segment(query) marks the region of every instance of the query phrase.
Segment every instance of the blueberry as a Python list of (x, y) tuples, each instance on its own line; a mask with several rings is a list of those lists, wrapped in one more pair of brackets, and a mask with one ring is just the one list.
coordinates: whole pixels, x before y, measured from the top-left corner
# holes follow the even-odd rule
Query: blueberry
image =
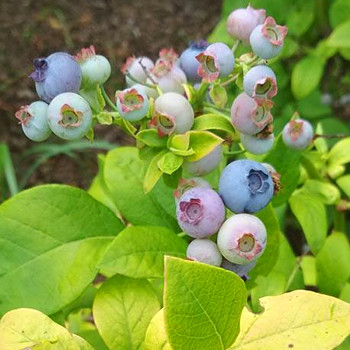
[(48, 122), (52, 132), (62, 139), (71, 140), (75, 140), (84, 137), (91, 127), (92, 125), (92, 111), (87, 101), (78, 94), (67, 92), (59, 95), (54, 98), (49, 105), (48, 110)]
[(187, 258), (191, 260), (197, 261), (211, 265), (216, 266), (220, 266), (222, 262), (222, 256), (218, 249), (217, 244), (209, 239), (195, 239), (188, 245), (187, 252)]
[(227, 31), (231, 36), (240, 40), (249, 45), (249, 39), (252, 32), (256, 26), (263, 23), (265, 19), (265, 10), (261, 9), (257, 10), (249, 5), (247, 8), (240, 8), (233, 11), (229, 16), (227, 22)]
[(258, 260), (254, 260), (253, 262), (242, 265), (233, 263), (224, 258), (222, 262), (221, 267), (227, 270), (231, 271), (235, 273), (243, 279), (245, 280), (249, 280), (250, 278), (248, 274), (256, 265)]
[[(132, 56), (128, 57), (125, 63), (121, 68), (122, 73), (126, 75), (126, 80), (127, 86), (131, 86), (136, 83), (145, 83), (147, 79), (147, 75), (154, 66), (153, 61), (147, 57), (141, 56), (143, 57), (136, 57)], [(133, 80), (127, 75), (129, 72), (136, 81)]]
[(192, 82), (200, 82), (201, 78), (198, 74), (199, 63), (196, 57), (198, 55), (206, 49), (209, 44), (205, 41), (192, 42), (189, 47), (181, 54), (180, 59), (180, 65), (182, 69), (185, 73), (188, 80)]
[(132, 122), (141, 120), (145, 117), (148, 111), (149, 105), (148, 97), (142, 92), (134, 88), (130, 88), (116, 94), (117, 101), (116, 105), (121, 117), (127, 120)]
[(176, 204), (177, 204), (182, 195), (187, 191), (195, 187), (207, 188), (211, 189), (211, 185), (205, 180), (199, 177), (194, 177), (189, 179), (181, 178), (179, 180), (178, 186), (176, 190), (174, 191), (174, 195)]
[(177, 221), (182, 230), (192, 237), (197, 238), (204, 238), (216, 234), (225, 218), (225, 208), (221, 198), (214, 190), (206, 188), (195, 187), (183, 193), (177, 205)]
[(33, 141), (39, 142), (47, 139), (51, 134), (51, 129), (49, 128), (47, 115), (48, 105), (44, 102), (40, 101), (36, 101), (26, 106), (22, 106), (20, 110), (16, 112), (15, 116), (20, 122), (22, 126), (22, 130), (27, 137)]
[(288, 124), (286, 124), (282, 132), (282, 137), (285, 144), (287, 146), (294, 149), (301, 150), (306, 149), (311, 143), (314, 137), (314, 133), (312, 125), (306, 120), (300, 119), (295, 120), (291, 120)]
[(82, 71), (78, 63), (73, 56), (63, 52), (58, 52), (53, 54), (52, 54), (46, 58), (38, 58), (34, 60), (35, 71), (30, 74), (30, 76), (35, 82), (36, 90), (40, 98), (49, 104), (55, 96), (65, 92), (71, 92), (78, 93), (82, 79)]
[(273, 119), (270, 110), (273, 105), (272, 101), (267, 100), (262, 102), (259, 106), (256, 100), (252, 98), (243, 92), (237, 96), (232, 104), (231, 109), (231, 117), (233, 126), (240, 132), (248, 135), (252, 135), (256, 134), (265, 128)]
[(262, 221), (253, 215), (245, 214), (237, 214), (226, 220), (222, 225), (218, 233), (217, 242), (218, 247), (221, 253), (229, 262), (242, 265), (250, 263), (257, 260), (263, 253), (266, 247), (267, 235), (266, 229)]
[(184, 162), (183, 167), (184, 165), (184, 170), (191, 174), (195, 176), (200, 176), (205, 175), (209, 173), (213, 170), (218, 167), (221, 162), (222, 158), (222, 147), (223, 146), (219, 145), (211, 152), (198, 161), (188, 162)]
[(136, 89), (140, 92), (144, 93), (148, 97), (150, 98), (151, 97), (154, 99), (156, 99), (159, 95), (157, 91), (157, 90), (147, 86), (140, 84), (134, 84), (130, 87)]
[(80, 65), (82, 72), (82, 87), (87, 89), (96, 87), (98, 85), (102, 85), (107, 81), (110, 76), (111, 72), (111, 66), (107, 58), (101, 55), (96, 55), (95, 49), (93, 45), (88, 48), (83, 48), (75, 57)]
[(253, 31), (250, 36), (250, 44), (254, 53), (258, 56), (264, 59), (270, 59), (275, 57), (279, 54), (283, 47), (284, 38), (287, 34), (287, 27), (283, 26), (276, 25), (275, 20), (271, 17), (267, 17), (263, 25), (258, 25)]
[(277, 94), (277, 88), (276, 77), (272, 69), (265, 65), (257, 65), (249, 70), (244, 76), (243, 85), (244, 90), (246, 94), (258, 100), (265, 100), (271, 98)]
[(247, 151), (253, 154), (258, 154), (256, 155), (267, 153), (272, 147), (274, 143), (274, 136), (273, 134), (258, 136), (260, 135), (246, 135), (242, 133), (240, 135), (241, 142), (245, 149)]
[(198, 71), (199, 76), (203, 78), (203, 81), (209, 83), (214, 82), (217, 78), (221, 77), (225, 77), (229, 75), (232, 71), (234, 67), (234, 55), (232, 51), (226, 44), (218, 42), (219, 43), (214, 43), (208, 46), (203, 52), (196, 56), (196, 58), (200, 64)]
[(266, 168), (259, 163), (255, 161), (245, 159), (241, 159), (228, 164), (223, 171), (219, 180), (219, 193), (227, 207), (232, 211), (236, 213), (243, 213), (241, 212), (253, 213), (263, 209), (270, 201), (274, 193), (274, 187), (272, 179)]
[(188, 100), (183, 96), (177, 93), (172, 92), (168, 92), (158, 97), (155, 101), (154, 109), (155, 111), (154, 117), (152, 118), (151, 125), (157, 128), (160, 136), (167, 135), (174, 133), (180, 134), (186, 132), (190, 130), (193, 124), (194, 120), (194, 112), (192, 107)]
[[(172, 63), (162, 62), (158, 62), (152, 70), (152, 74), (153, 80), (159, 87), (161, 91), (165, 93), (168, 92), (174, 92), (183, 95), (185, 91), (182, 85), (187, 83), (187, 79), (185, 74), (182, 69)], [(147, 80), (148, 83), (154, 83), (150, 80)]]

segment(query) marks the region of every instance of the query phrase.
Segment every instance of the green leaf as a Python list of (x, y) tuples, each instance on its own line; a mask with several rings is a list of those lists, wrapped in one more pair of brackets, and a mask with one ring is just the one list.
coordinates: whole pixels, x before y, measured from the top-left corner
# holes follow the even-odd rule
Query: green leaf
[(160, 308), (158, 300), (147, 280), (130, 278), (118, 275), (106, 281), (98, 291), (93, 307), (93, 312), (95, 323), (100, 334), (106, 344), (110, 350), (138, 350), (144, 339), (147, 328), (151, 320)]
[(199, 160), (214, 150), (217, 146), (221, 144), (224, 140), (218, 136), (208, 131), (189, 131), (190, 139), (190, 145), (189, 147), (193, 149), (195, 153), (192, 155), (186, 157), (186, 161), (195, 161)]
[(298, 37), (306, 33), (312, 24), (314, 20), (315, 16), (314, 6), (314, 1), (305, 1), (301, 3), (301, 6), (296, 6), (297, 4), (294, 5), (288, 13), (286, 24), (288, 28), (288, 34), (294, 35), (294, 36)]
[(328, 155), (328, 162), (329, 162), (331, 166), (338, 165), (342, 165), (350, 162), (350, 137), (346, 137), (348, 138), (343, 139), (335, 144), (335, 145), (331, 150)]
[(32, 349), (63, 350), (67, 349), (72, 350), (93, 350), (93, 348), (84, 340), (71, 334), (63, 327), (55, 323), (48, 316), (36, 310), (23, 308), (10, 311), (3, 316), (0, 323), (0, 350), (19, 350)]
[(292, 39), (292, 38), (287, 37), (284, 39), (284, 43), (282, 51), (280, 55), (280, 58), (289, 58), (295, 55), (298, 51), (299, 47), (298, 42)]
[(336, 346), (340, 344), (350, 332), (350, 305), (335, 298), (309, 291), (304, 291), (300, 290), (273, 297), (265, 297), (260, 300), (261, 305), (264, 309), (263, 313), (253, 314), (245, 308), (242, 315), (241, 322), (241, 331), (235, 344), (229, 350), (248, 350), (285, 349), (332, 350)]
[(227, 270), (196, 262), (183, 260), (178, 258), (166, 257), (165, 264), (165, 289), (164, 293), (165, 313), (165, 326), (170, 344), (174, 350), (182, 349), (201, 350), (205, 349), (218, 350), (228, 349), (238, 335), (240, 315), (247, 297), (243, 281), (235, 274)]
[(163, 277), (164, 265), (164, 255), (169, 255), (181, 257), (186, 257), (187, 243), (173, 232), (163, 227), (150, 226), (146, 227), (134, 226), (136, 227), (129, 227), (122, 231), (115, 239), (99, 263), (99, 267), (108, 275), (120, 274), (135, 278), (142, 278)]
[(299, 193), (294, 195), (290, 197), (289, 201), (291, 209), (293, 213), (296, 217), (302, 228), (308, 244), (311, 250), (315, 255), (319, 252), (325, 241), (327, 233), (327, 219), (326, 210), (324, 205), (321, 201), (314, 197), (306, 194)]
[(0, 261), (0, 315), (11, 309), (22, 307), (32, 307), (48, 314), (53, 314), (76, 299), (94, 279), (98, 271), (96, 265), (114, 236), (125, 227), (110, 210), (95, 200), (83, 191), (72, 187), (57, 185), (47, 185), (24, 191), (1, 205), (0, 210), (0, 248), (1, 252)]
[(227, 93), (225, 88), (224, 87), (217, 84), (213, 85), (209, 92), (209, 95), (214, 104), (220, 108), (224, 108), (227, 102)]
[(104, 125), (110, 125), (113, 123), (113, 119), (115, 115), (116, 117), (116, 113), (104, 111), (101, 111), (101, 112), (95, 115), (97, 120), (99, 124)]
[(316, 256), (317, 279), (317, 284), (321, 293), (328, 294), (334, 296), (338, 296), (350, 276), (350, 248), (348, 240), (344, 233), (337, 232), (333, 232), (326, 240), (322, 248)]
[(350, 20), (350, 2), (347, 0), (336, 0), (334, 1), (333, 1), (330, 8), (329, 17), (331, 26), (333, 29), (340, 24), (349, 20)]
[(194, 130), (212, 130), (223, 131), (229, 134), (233, 134), (236, 132), (235, 131), (230, 120), (222, 115), (218, 114), (205, 114), (195, 118), (194, 124), (192, 128)]
[(325, 204), (330, 205), (336, 204), (340, 199), (340, 192), (337, 187), (330, 183), (312, 179), (307, 179), (300, 191), (301, 192), (311, 196), (315, 197)]
[(147, 129), (139, 132), (136, 136), (137, 140), (145, 144), (150, 147), (163, 148), (165, 148), (167, 144), (167, 138), (163, 137), (159, 137), (157, 130), (153, 129)]
[(180, 231), (179, 230), (175, 216), (176, 215), (175, 204), (173, 198), (172, 189), (166, 187), (162, 181), (159, 181), (150, 193), (145, 194), (143, 189), (144, 167), (144, 162), (139, 159), (137, 149), (132, 147), (122, 147), (107, 153), (104, 171), (105, 182), (111, 193), (114, 201), (123, 216), (134, 225), (147, 225), (164, 226), (176, 232)]
[(143, 187), (145, 194), (149, 193), (154, 187), (157, 183), (163, 174), (163, 172), (158, 165), (159, 161), (167, 152), (166, 150), (163, 150), (156, 154), (150, 162), (147, 168), (146, 174), (145, 174), (143, 182)]
[(103, 97), (102, 98), (101, 90), (99, 86), (97, 86), (97, 87), (89, 89), (83, 89), (79, 91), (79, 93), (83, 98), (87, 100), (94, 114), (97, 114), (103, 110), (105, 106), (105, 101)]
[(306, 286), (317, 286), (317, 276), (316, 265), (316, 261), (315, 257), (309, 255), (307, 256), (303, 256), (300, 263), (303, 275), (304, 281)]
[(350, 20), (347, 20), (347, 21), (340, 24), (335, 28), (329, 37), (328, 41), (328, 45), (333, 47), (342, 48), (350, 48)]
[(164, 173), (170, 175), (172, 174), (182, 166), (183, 162), (183, 157), (174, 154), (170, 152), (167, 152), (159, 159), (157, 164), (158, 164), (159, 169)]
[(337, 184), (348, 197), (350, 198), (350, 175), (346, 175), (341, 177), (340, 177), (336, 180)]
[[(330, 106), (322, 104), (322, 95), (320, 90), (316, 89), (307, 96), (301, 100), (297, 101), (297, 109), (300, 114), (308, 119), (315, 118), (319, 118), (328, 116), (332, 115), (332, 111)], [(333, 117), (329, 119), (336, 123)], [(319, 122), (323, 123), (324, 119)]]
[(344, 286), (340, 294), (339, 299), (340, 299), (349, 303), (350, 303), (350, 284), (348, 281)]
[(281, 176), (280, 180), (281, 184), (281, 190), (273, 197), (272, 204), (275, 206), (279, 206), (285, 203), (293, 192), (297, 186), (300, 174), (299, 165), (300, 163), (301, 153), (289, 148), (285, 146), (281, 137), (279, 136), (273, 148), (264, 160), (264, 162), (271, 164)]
[(172, 350), (172, 349), (167, 339), (164, 322), (164, 309), (161, 309), (153, 318), (150, 323), (146, 333), (144, 345), (144, 350)]
[(297, 99), (301, 99), (307, 96), (318, 86), (323, 74), (325, 63), (324, 59), (314, 55), (309, 55), (304, 58), (297, 63), (294, 67), (292, 72), (291, 81), (291, 85), (293, 94)]

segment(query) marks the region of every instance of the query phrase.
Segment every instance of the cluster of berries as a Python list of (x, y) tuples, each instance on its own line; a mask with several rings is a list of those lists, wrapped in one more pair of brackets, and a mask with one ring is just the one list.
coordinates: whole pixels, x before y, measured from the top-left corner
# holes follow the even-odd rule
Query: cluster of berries
[[(272, 175), (264, 164), (249, 160), (243, 159), (232, 162), (226, 166), (220, 177), (218, 194), (204, 179), (196, 178), (188, 180), (182, 179), (179, 187), (175, 192), (175, 197), (177, 204), (177, 222), (184, 232), (195, 239), (189, 245), (187, 251), (187, 258), (231, 270), (248, 279), (248, 271), (255, 266), (257, 260), (263, 253), (266, 246), (267, 236), (266, 228), (260, 219), (250, 214), (260, 211), (270, 202), (274, 193), (274, 184)], [(226, 215), (225, 207), (236, 214), (225, 221)], [(217, 234), (217, 243), (207, 237)]]

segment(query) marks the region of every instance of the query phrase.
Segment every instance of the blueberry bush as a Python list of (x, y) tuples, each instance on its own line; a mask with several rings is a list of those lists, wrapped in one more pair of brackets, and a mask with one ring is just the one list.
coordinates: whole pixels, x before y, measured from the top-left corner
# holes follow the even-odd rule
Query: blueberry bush
[[(350, 208), (350, 176), (346, 174), (350, 156), (350, 137), (342, 122), (329, 120), (330, 107), (322, 101), (319, 85), (327, 61), (337, 54), (348, 59), (350, 26), (345, 11), (348, 2), (339, 0), (332, 3), (330, 15), (333, 32), (313, 47), (302, 47), (304, 35), (318, 41), (314, 28), (322, 30), (325, 1), (317, 1), (319, 12), (314, 13), (309, 2), (290, 2), (269, 1), (264, 10), (257, 0), (250, 3), (224, 1), (222, 20), (207, 41), (193, 42), (180, 56), (172, 49), (164, 48), (155, 62), (147, 57), (129, 57), (121, 70), (125, 76), (126, 88), (109, 97), (104, 88), (112, 70), (107, 57), (96, 54), (94, 47), (84, 48), (75, 56), (60, 52), (34, 60), (34, 71), (31, 76), (40, 99), (20, 108), (16, 114), (25, 135), (33, 141), (45, 141), (51, 134), (68, 141), (86, 138), (93, 142), (95, 124), (102, 124), (120, 128), (134, 139), (135, 146), (116, 148), (99, 157), (99, 171), (88, 191), (62, 185), (42, 185), (18, 193), (0, 205), (0, 350), (56, 349), (83, 350), (155, 350), (348, 349), (350, 328), (350, 251), (345, 214)], [(0, 147), (0, 164), (11, 163), (6, 147)], [(298, 236), (303, 244), (299, 252), (291, 244), (291, 236)], [(11, 185), (12, 171), (7, 172), (6, 178)]]

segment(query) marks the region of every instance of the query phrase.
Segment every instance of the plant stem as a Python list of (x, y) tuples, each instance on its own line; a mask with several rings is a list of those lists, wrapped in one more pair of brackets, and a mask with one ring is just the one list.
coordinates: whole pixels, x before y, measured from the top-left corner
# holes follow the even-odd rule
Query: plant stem
[(239, 76), (239, 74), (237, 74), (235, 75), (229, 79), (219, 84), (223, 87), (229, 85), (230, 83), (235, 81)]
[(116, 106), (111, 100), (107, 94), (105, 90), (103, 85), (100, 86), (102, 94), (102, 95), (106, 102), (108, 106), (112, 108), (115, 111), (119, 113), (119, 112)]

